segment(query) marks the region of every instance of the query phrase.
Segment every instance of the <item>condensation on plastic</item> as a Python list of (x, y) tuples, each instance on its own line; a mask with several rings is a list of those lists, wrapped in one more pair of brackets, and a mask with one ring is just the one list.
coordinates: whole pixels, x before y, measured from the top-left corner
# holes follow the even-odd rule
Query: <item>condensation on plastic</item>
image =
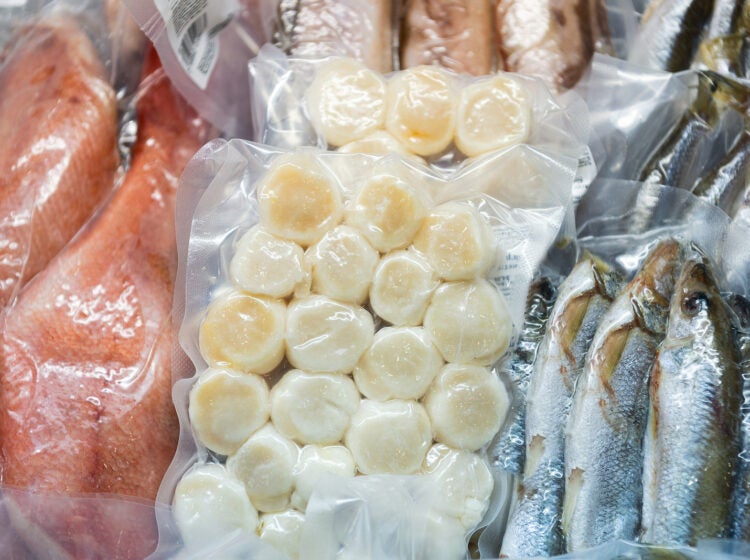
[[(308, 107), (308, 92), (319, 70), (334, 59), (318, 60), (288, 58), (276, 47), (266, 46), (250, 64), (253, 124), (253, 139), (266, 144), (288, 148), (302, 146), (328, 147), (323, 134), (316, 129)], [(579, 157), (588, 139), (589, 131), (586, 108), (578, 96), (571, 92), (554, 98), (540, 80), (507, 73), (508, 78), (514, 80), (526, 94), (530, 108), (528, 137), (522, 141), (534, 148), (573, 157)], [(436, 69), (446, 80), (454, 84), (448, 88), (456, 98), (461, 89), (473, 85), (488, 82), (491, 78), (474, 78)], [(445, 149), (429, 157), (430, 161), (442, 166), (454, 166), (464, 158), (451, 142), (452, 134)], [(397, 72), (385, 77), (392, 82), (405, 73)], [(385, 126), (382, 115), (380, 124), (373, 123), (374, 128), (382, 130)]]
[[(201, 115), (228, 136), (246, 137), (250, 134), (249, 96), (246, 64), (271, 37), (278, 0), (230, 0), (221, 4), (221, 8), (229, 4), (232, 9), (232, 16), (225, 26), (216, 32), (218, 61), (210, 75), (205, 88), (201, 88), (183, 68), (174, 49), (169, 41), (166, 24), (154, 0), (121, 0), (126, 4), (136, 21), (155, 45), (168, 75), (178, 90)], [(216, 7), (205, 5), (204, 10), (218, 10), (218, 2)]]
[[(565, 219), (570, 203), (570, 190), (576, 166), (575, 159), (560, 156), (554, 157), (526, 146), (516, 147), (466, 166), (449, 181), (419, 164), (392, 156), (384, 157), (308, 152), (328, 172), (333, 174), (344, 193), (344, 199), (350, 199), (363, 179), (376, 170), (398, 170), (402, 175), (425, 183), (428, 200), (435, 204), (459, 200), (471, 206), (488, 221), (506, 257), (501, 265), (493, 270), (492, 279), (505, 296), (514, 325), (518, 325), (523, 313), (523, 301), (530, 279)], [(199, 326), (209, 302), (223, 290), (228, 279), (232, 253), (240, 237), (259, 221), (255, 189), (269, 165), (284, 153), (238, 140), (210, 143), (197, 154), (184, 173), (178, 201), (178, 232), (180, 255), (180, 281), (177, 287), (177, 316), (182, 318), (181, 342), (200, 373), (206, 366), (198, 340)], [(196, 378), (182, 379), (177, 378), (173, 393), (180, 418), (182, 433), (178, 451), (160, 489), (159, 502), (170, 503), (178, 480), (192, 465), (223, 459), (200, 445), (191, 429), (188, 416), (188, 399)], [(501, 514), (507, 503), (507, 474), (492, 473), (497, 482), (484, 523)], [(170, 515), (160, 516), (161, 536), (160, 551), (180, 548), (178, 533)], [(311, 497), (328, 500), (327, 509), (332, 512), (347, 511), (346, 503), (315, 491)], [(380, 537), (370, 528), (366, 534), (361, 531), (348, 537), (354, 543)], [(337, 514), (333, 516), (339, 525), (348, 517)], [(418, 479), (407, 475), (404, 483)], [(344, 482), (339, 481), (338, 488), (345, 488)]]

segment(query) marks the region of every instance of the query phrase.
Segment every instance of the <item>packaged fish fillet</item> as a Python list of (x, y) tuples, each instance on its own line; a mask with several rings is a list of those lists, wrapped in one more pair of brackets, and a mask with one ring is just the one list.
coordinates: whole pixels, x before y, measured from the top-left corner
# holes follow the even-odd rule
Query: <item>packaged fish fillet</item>
[(252, 78), (254, 138), (266, 144), (286, 147), (313, 146), (357, 153), (399, 153), (443, 167), (454, 167), (464, 160), (522, 144), (578, 158), (589, 136), (585, 108), (573, 93), (554, 98), (539, 80), (502, 72), (489, 76), (472, 78), (433, 66), (422, 65), (385, 76), (352, 59), (334, 58), (319, 60), (286, 57), (274, 47), (264, 47), (249, 67)]
[[(183, 428), (180, 448), (160, 491), (160, 501), (172, 503), (173, 519), (161, 519), (165, 546), (182, 543), (187, 552), (205, 546), (212, 550), (234, 535), (256, 545), (258, 538), (294, 558), (325, 558), (343, 554), (381, 558), (465, 558), (469, 534), (499, 514), (507, 500), (508, 475), (490, 470), (485, 449), (505, 420), (512, 401), (499, 365), (518, 335), (530, 280), (567, 216), (576, 160), (559, 156), (555, 159), (522, 145), (466, 166), (448, 179), (411, 158), (323, 152), (311, 148), (285, 151), (235, 140), (209, 144), (196, 156), (183, 177), (179, 209), (183, 284), (177, 296), (185, 305), (180, 341), (199, 372), (193, 378), (176, 380), (174, 395)], [(504, 172), (521, 160), (537, 172), (509, 179)], [(218, 497), (208, 503), (199, 497), (209, 493)]]

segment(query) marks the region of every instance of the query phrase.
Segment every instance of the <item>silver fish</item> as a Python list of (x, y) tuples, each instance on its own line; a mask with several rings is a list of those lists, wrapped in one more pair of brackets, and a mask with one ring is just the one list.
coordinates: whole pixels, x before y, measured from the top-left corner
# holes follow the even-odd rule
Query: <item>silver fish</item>
[(535, 361), (527, 398), (526, 441), (526, 467), (517, 503), (508, 523), (501, 550), (501, 556), (524, 558), (555, 555), (563, 552), (560, 520), (564, 487), (564, 420), (567, 416), (575, 383), (597, 326), (609, 307), (620, 284), (603, 263), (596, 262), (592, 257), (585, 257), (575, 267), (560, 287), (559, 296), (550, 315), (547, 331), (539, 347), (538, 356)]
[(739, 450), (738, 434), (740, 401), (742, 384), (730, 315), (706, 261), (689, 260), (682, 268), (671, 303), (667, 334), (659, 350), (651, 374), (649, 416), (644, 448), (643, 511), (643, 541), (650, 543), (695, 546), (699, 539), (727, 537), (728, 533), (735, 463)]
[(505, 426), (500, 430), (488, 449), (488, 453), (493, 465), (518, 476), (522, 475), (524, 466), (525, 450), (524, 442), (526, 407), (526, 394), (538, 348), (544, 334), (549, 315), (557, 295), (557, 281), (544, 275), (531, 285), (528, 296), (523, 328), (516, 347), (505, 371), (512, 385), (513, 403)]
[(615, 539), (635, 539), (638, 530), (641, 505), (642, 446), (648, 408), (648, 377), (657, 349), (665, 330), (669, 304), (681, 255), (680, 245), (674, 240), (668, 239), (661, 242), (651, 251), (633, 280), (620, 293), (599, 325), (586, 358), (584, 370), (577, 383), (566, 433), (565, 456), (565, 491), (562, 519), (563, 534), (567, 549), (573, 551), (591, 547)]

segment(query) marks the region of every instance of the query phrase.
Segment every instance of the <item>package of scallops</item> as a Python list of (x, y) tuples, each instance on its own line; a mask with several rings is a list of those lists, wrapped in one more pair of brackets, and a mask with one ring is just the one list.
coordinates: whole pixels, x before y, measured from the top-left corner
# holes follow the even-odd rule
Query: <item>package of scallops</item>
[(181, 278), (175, 301), (183, 317), (179, 341), (196, 367), (195, 377), (175, 381), (174, 397), (182, 425), (179, 450), (160, 490), (160, 501), (172, 503), (172, 514), (160, 519), (161, 554), (178, 548), (185, 554), (277, 554), (291, 558), (465, 558), (471, 534), (496, 516), (507, 500), (508, 480), (490, 470), (485, 449), (505, 420), (511, 401), (500, 366), (517, 336), (529, 282), (569, 213), (576, 159), (547, 156), (522, 145), (464, 167), (449, 179), (411, 158), (325, 152), (310, 148), (286, 151), (235, 140), (209, 143), (195, 156), (183, 177), (178, 208)]
[(588, 139), (588, 112), (580, 97), (571, 91), (554, 97), (540, 79), (504, 72), (478, 77), (455, 73), (438, 66), (418, 66), (384, 75), (351, 58), (337, 57), (321, 59), (288, 58), (275, 47), (265, 46), (250, 63), (253, 139), (268, 145), (284, 147), (311, 146), (343, 152), (381, 154), (395, 152), (444, 169), (453, 169), (468, 158), (476, 158), (521, 144), (577, 158), (581, 156)]

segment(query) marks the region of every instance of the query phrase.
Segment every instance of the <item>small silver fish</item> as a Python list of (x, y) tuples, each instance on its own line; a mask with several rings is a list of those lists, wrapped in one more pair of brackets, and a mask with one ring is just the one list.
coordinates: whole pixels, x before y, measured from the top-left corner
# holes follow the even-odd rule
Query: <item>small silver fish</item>
[(561, 285), (558, 298), (550, 315), (547, 331), (539, 347), (538, 356), (534, 364), (527, 399), (526, 440), (526, 466), (518, 500), (507, 526), (501, 550), (501, 556), (524, 558), (555, 555), (563, 552), (560, 520), (564, 487), (564, 422), (569, 410), (573, 390), (595, 330), (611, 303), (619, 283), (606, 266), (587, 256), (580, 261)]
[(649, 418), (644, 447), (643, 541), (649, 543), (695, 546), (699, 539), (728, 537), (734, 470), (739, 449), (738, 430), (742, 382), (730, 316), (706, 260), (689, 260), (682, 268), (671, 303), (667, 334), (659, 350), (651, 373)]
[(649, 254), (635, 277), (620, 293), (599, 325), (586, 358), (584, 370), (576, 386), (566, 433), (565, 456), (565, 490), (562, 519), (563, 534), (567, 549), (573, 551), (591, 547), (615, 539), (635, 539), (639, 527), (641, 504), (642, 447), (648, 408), (648, 377), (659, 343), (664, 335), (669, 305), (682, 252), (677, 241), (669, 239), (660, 242)]

